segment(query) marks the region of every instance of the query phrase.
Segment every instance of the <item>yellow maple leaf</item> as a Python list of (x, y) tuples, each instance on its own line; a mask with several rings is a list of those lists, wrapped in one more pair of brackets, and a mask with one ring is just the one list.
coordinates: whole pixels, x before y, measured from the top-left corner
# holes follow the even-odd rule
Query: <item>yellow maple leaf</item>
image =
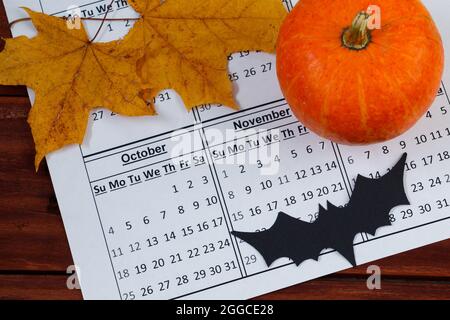
[(188, 108), (204, 103), (219, 103), (232, 107), (237, 107), (233, 94), (232, 85), (228, 78), (227, 69), (228, 62), (227, 56), (232, 53), (244, 50), (260, 50), (268, 52), (274, 52), (280, 24), (287, 13), (280, 0), (229, 0), (225, 1), (213, 0), (193, 0), (189, 1), (169, 0), (128, 0), (129, 4), (142, 15), (124, 40), (126, 43), (141, 44), (143, 57), (138, 63), (138, 72), (145, 83), (151, 87), (150, 96), (155, 96), (160, 90), (171, 88), (178, 92)]
[(31, 39), (23, 36), (6, 40), (5, 48), (0, 54), (0, 84), (10, 85), (25, 84), (36, 92), (36, 100), (30, 112), (28, 120), (32, 130), (36, 148), (35, 164), (37, 169), (40, 162), (46, 154), (68, 144), (82, 143), (86, 127), (90, 109), (102, 106), (116, 113), (131, 116), (150, 115), (155, 113), (138, 95), (142, 88), (140, 79), (136, 73), (136, 63), (140, 53), (120, 40), (107, 43), (94, 43), (90, 41), (84, 29), (69, 29), (64, 20), (25, 9), (31, 18), (34, 25), (38, 32), (37, 36)]

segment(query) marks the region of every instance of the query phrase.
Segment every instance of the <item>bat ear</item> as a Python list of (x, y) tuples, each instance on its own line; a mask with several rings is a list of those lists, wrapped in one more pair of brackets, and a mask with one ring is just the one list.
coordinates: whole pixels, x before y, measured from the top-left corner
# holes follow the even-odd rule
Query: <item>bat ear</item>
[(393, 199), (396, 199), (392, 202), (396, 205), (409, 205), (410, 203), (406, 195), (404, 187), (404, 174), (406, 161), (407, 157), (407, 153), (404, 153), (400, 159), (392, 168), (387, 174), (383, 176), (379, 179), (383, 185), (383, 188), (387, 194), (390, 194)]
[(403, 176), (405, 165), (407, 157), (407, 153), (403, 153), (402, 157), (400, 159), (396, 164), (391, 170), (392, 173), (392, 171), (401, 173), (402, 177)]

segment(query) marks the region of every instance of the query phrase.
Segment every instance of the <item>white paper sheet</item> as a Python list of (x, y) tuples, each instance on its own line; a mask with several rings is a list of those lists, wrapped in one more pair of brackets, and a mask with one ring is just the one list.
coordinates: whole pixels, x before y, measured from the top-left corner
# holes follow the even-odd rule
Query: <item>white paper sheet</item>
[[(271, 227), (279, 210), (311, 222), (315, 219), (319, 204), (326, 205), (327, 200), (339, 206), (348, 201), (356, 174), (373, 175), (382, 174), (398, 160), (403, 152), (408, 152), (408, 165), (405, 184), (412, 205), (393, 209), (393, 226), (380, 228), (374, 238), (363, 233), (355, 238), (356, 261), (360, 264), (448, 238), (450, 234), (450, 125), (450, 73), (446, 70), (439, 94), (430, 110), (432, 117), (425, 117), (410, 131), (398, 138), (382, 144), (360, 147), (337, 145), (314, 135), (297, 122), (283, 98), (275, 76), (275, 57), (269, 54), (244, 52), (234, 54), (229, 66), (230, 74), (239, 78), (234, 84), (242, 110), (234, 113), (229, 108), (204, 105), (187, 114), (177, 94), (167, 90), (156, 97), (158, 117), (126, 118), (98, 108), (92, 114), (83, 146), (70, 146), (49, 155), (47, 160), (85, 299), (248, 298), (351, 267), (349, 263), (336, 252), (326, 249), (318, 262), (309, 260), (296, 267), (288, 258), (278, 259), (269, 269), (255, 248), (229, 235), (231, 230), (250, 231)], [(20, 6), (57, 15), (66, 15), (69, 5), (78, 5), (83, 16), (101, 16), (108, 1), (68, 0), (5, 0), (9, 21), (25, 16)], [(450, 5), (449, 1), (427, 0), (426, 4), (435, 19), (444, 40), (446, 52), (450, 52)], [(132, 25), (130, 21), (109, 22), (101, 34), (101, 40), (106, 41), (123, 36)], [(113, 1), (111, 17), (135, 17), (136, 13), (123, 1)], [(13, 35), (32, 35), (36, 32), (28, 21), (13, 26)], [(96, 31), (99, 23), (90, 21), (86, 24), (91, 35)]]

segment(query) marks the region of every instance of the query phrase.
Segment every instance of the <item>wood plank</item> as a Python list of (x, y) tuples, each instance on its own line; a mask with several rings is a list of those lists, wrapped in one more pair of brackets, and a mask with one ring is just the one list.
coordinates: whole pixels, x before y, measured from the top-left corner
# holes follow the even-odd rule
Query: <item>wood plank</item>
[(20, 100), (27, 99), (8, 98), (23, 107), (14, 110), (11, 117), (5, 112), (4, 105), (0, 105), (0, 169), (0, 200), (1, 216), (0, 223), (0, 270), (39, 270), (64, 271), (68, 265), (73, 264), (67, 241), (47, 167), (44, 162), (38, 173), (35, 173), (33, 161), (34, 157), (34, 145), (29, 127), (26, 121), (27, 106)]
[[(7, 86), (0, 86), (0, 120), (18, 120), (16, 119), (22, 120), (27, 119), (28, 113), (31, 107), (28, 96), (23, 97), (11, 95), (12, 96), (6, 96), (2, 93), (2, 89), (7, 88)], [(23, 123), (17, 123), (18, 126), (23, 126)], [(12, 134), (10, 131), (8, 134)]]
[(443, 282), (419, 280), (414, 281), (410, 280), (387, 279), (381, 280), (381, 290), (369, 290), (366, 285), (365, 279), (351, 278), (337, 278), (329, 277), (315, 280), (294, 286), (258, 297), (258, 299), (265, 300), (269, 300), (277, 299), (281, 300), (306, 299), (329, 299), (333, 300), (342, 299), (420, 299), (426, 300), (431, 299), (450, 299), (450, 282)]
[(9, 25), (4, 7), (3, 1), (0, 1), (0, 38), (7, 38), (11, 37), (11, 33), (10, 30)]
[[(257, 298), (262, 300), (277, 299), (390, 299), (450, 299), (450, 283), (433, 281), (419, 280), (382, 279), (380, 290), (369, 290), (366, 286), (365, 278), (344, 278), (328, 277), (311, 281), (261, 296)], [(0, 299), (81, 299), (81, 294), (80, 290), (70, 290), (66, 288), (67, 275), (0, 275)]]
[(73, 265), (73, 260), (69, 249), (68, 242), (62, 224), (60, 216), (36, 214), (23, 217), (20, 211), (3, 214), (0, 225), (0, 255), (1, 259), (0, 268), (0, 273), (3, 271), (12, 271), (16, 272), (25, 271), (65, 271), (69, 265)]
[(341, 272), (341, 274), (352, 275), (359, 275), (366, 274), (367, 266), (372, 265), (376, 265), (380, 266), (383, 275), (396, 276), (430, 277), (441, 278), (450, 278), (450, 239), (402, 253), (368, 263), (355, 268), (349, 269)]
[(77, 300), (82, 299), (81, 291), (76, 289), (71, 290), (67, 289), (66, 283), (67, 279), (67, 275), (0, 275), (0, 299), (21, 299), (68, 300)]
[(14, 96), (27, 97), (28, 100), (28, 94), (25, 86), (0, 86), (0, 96)]

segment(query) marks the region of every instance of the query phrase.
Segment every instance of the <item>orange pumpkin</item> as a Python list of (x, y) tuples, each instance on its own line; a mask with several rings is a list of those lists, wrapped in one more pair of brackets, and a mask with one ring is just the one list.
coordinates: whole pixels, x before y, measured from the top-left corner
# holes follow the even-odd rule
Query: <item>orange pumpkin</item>
[[(300, 0), (281, 26), (277, 48), (277, 73), (281, 87), (287, 101), (300, 121), (316, 133), (339, 143), (362, 144), (383, 141), (398, 136), (412, 126), (430, 107), (438, 91), (443, 70), (444, 54), (440, 35), (429, 13), (419, 0), (400, 1), (396, 0)], [(367, 14), (369, 5), (379, 6), (381, 16)], [(376, 17), (381, 19), (380, 29), (368, 28)]]

